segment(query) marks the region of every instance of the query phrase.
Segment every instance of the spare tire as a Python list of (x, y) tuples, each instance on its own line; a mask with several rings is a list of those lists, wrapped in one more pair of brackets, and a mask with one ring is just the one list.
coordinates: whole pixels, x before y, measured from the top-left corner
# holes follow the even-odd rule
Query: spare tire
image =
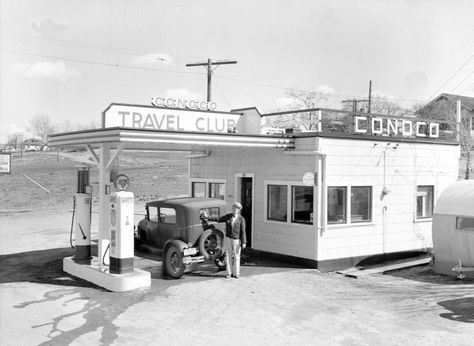
[(209, 260), (213, 260), (220, 257), (222, 255), (224, 244), (224, 234), (219, 229), (211, 228), (203, 232), (199, 240), (199, 250), (202, 256), (203, 255), (205, 259)]

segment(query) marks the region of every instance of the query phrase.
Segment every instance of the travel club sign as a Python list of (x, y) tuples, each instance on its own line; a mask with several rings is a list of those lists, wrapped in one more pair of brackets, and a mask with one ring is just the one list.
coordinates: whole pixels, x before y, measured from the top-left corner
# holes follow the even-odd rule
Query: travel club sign
[(152, 101), (153, 106), (146, 106), (115, 104), (110, 105), (104, 112), (103, 123), (103, 127), (122, 127), (146, 129), (176, 131), (213, 132), (222, 133), (233, 132), (241, 115), (237, 113), (219, 112), (213, 111), (216, 107), (215, 103), (211, 102), (182, 100), (169, 98), (168, 99), (158, 98), (153, 98)]
[[(119, 104), (112, 104), (103, 112), (103, 127), (121, 127), (171, 131), (212, 132), (222, 133), (235, 132), (235, 128), (241, 115), (237, 113), (221, 112), (215, 112), (216, 104), (212, 102), (198, 101), (156, 97), (151, 100), (152, 106), (146, 106)], [(419, 121), (408, 119), (403, 119), (361, 116), (354, 116), (353, 134), (357, 134), (412, 137), (420, 137), (439, 138), (439, 124), (434, 122)]]

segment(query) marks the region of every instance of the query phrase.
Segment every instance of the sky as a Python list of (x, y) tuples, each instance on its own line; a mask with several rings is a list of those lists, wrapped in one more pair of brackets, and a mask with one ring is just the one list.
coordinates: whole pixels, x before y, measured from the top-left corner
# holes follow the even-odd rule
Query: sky
[(0, 0), (0, 143), (5, 142), (9, 134), (23, 131), (27, 137), (29, 120), (38, 114), (46, 114), (60, 130), (100, 122), (101, 112), (112, 102), (149, 105), (151, 97), (172, 97), (193, 100), (206, 100), (207, 79), (205, 67), (185, 67), (186, 63), (225, 59), (236, 60), (238, 64), (218, 66), (213, 72), (212, 99), (221, 111), (254, 106), (262, 112), (274, 111), (286, 105), (285, 91), (289, 88), (312, 91), (317, 90), (327, 93), (332, 108), (341, 108), (341, 99), (367, 98), (369, 79), (374, 95), (382, 95), (404, 106), (426, 102), (443, 92), (474, 96), (474, 1), (470, 0), (231, 0), (44, 0), (40, 1)]

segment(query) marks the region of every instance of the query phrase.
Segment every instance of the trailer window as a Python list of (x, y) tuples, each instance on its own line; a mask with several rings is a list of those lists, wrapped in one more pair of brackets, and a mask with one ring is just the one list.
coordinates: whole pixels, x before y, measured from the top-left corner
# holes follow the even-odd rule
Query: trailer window
[(292, 186), (292, 222), (296, 223), (313, 224), (313, 186)]
[(364, 222), (370, 222), (371, 220), (372, 191), (372, 188), (369, 186), (363, 186), (361, 187), (351, 187), (351, 223)]
[(225, 198), (225, 193), (224, 184), (222, 183), (209, 183), (209, 197), (211, 198), (215, 198), (224, 200)]
[(327, 199), (328, 207), (327, 216), (328, 224), (346, 223), (347, 218), (346, 215), (346, 203), (347, 187), (328, 187), (328, 194)]
[(423, 218), (431, 218), (433, 213), (433, 196), (434, 186), (417, 186), (416, 205), (416, 216), (418, 219)]
[(287, 222), (287, 185), (268, 185), (267, 187), (268, 191), (267, 196), (268, 199), (267, 204), (267, 219), (276, 221)]
[(206, 195), (206, 183), (204, 182), (192, 182), (192, 197), (205, 197)]
[(463, 230), (474, 230), (474, 218), (460, 217), (456, 217), (456, 229)]

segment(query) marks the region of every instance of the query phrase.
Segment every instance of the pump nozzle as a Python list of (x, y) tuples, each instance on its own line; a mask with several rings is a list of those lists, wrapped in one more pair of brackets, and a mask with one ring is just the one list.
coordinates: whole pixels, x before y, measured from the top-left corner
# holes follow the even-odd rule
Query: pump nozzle
[(83, 236), (84, 241), (86, 238), (87, 240), (87, 238), (80, 224), (78, 222), (78, 226)]

